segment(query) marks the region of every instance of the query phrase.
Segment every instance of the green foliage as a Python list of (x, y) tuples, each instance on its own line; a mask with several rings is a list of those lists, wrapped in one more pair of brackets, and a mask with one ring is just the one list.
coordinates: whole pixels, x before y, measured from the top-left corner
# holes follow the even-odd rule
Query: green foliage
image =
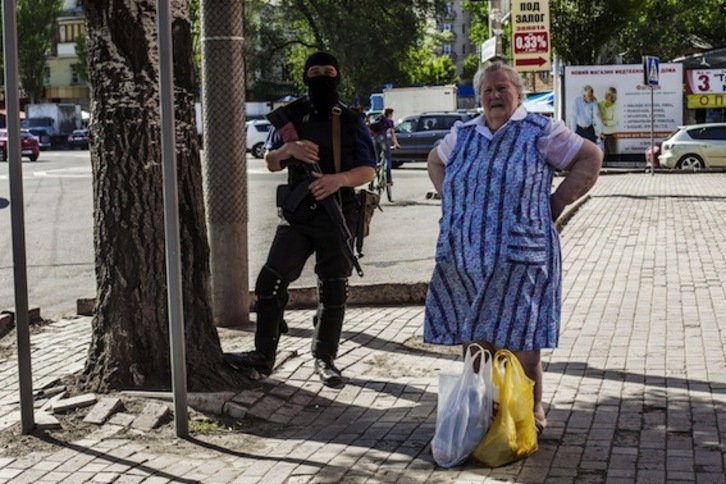
[(461, 4), (462, 10), (466, 11), (470, 14), (471, 24), (469, 35), (470, 40), (476, 45), (480, 45), (490, 37), (488, 22), (489, 17), (488, 12), (488, 8), (489, 2), (478, 0), (463, 0)]
[(551, 30), (553, 51), (564, 61), (571, 64), (589, 65), (613, 63), (618, 53), (618, 34), (627, 24), (629, 20), (639, 13), (640, 0), (552, 0), (550, 4), (551, 16)]
[(18, 68), (21, 84), (32, 103), (43, 96), (46, 67), (46, 53), (50, 47), (57, 28), (55, 22), (62, 10), (63, 0), (18, 0), (17, 7)]
[(624, 62), (629, 63), (640, 63), (642, 55), (655, 55), (664, 60), (670, 60), (691, 52), (696, 47), (703, 48), (720, 47), (726, 45), (726, 3), (719, 0), (696, 0), (686, 3), (679, 0), (647, 0), (642, 2), (641, 9), (622, 29), (620, 37), (620, 44)]
[(456, 68), (453, 62), (447, 55), (436, 56), (432, 56), (430, 49), (424, 48), (410, 50), (410, 56), (406, 64), (406, 69), (409, 76), (409, 84), (416, 85), (443, 85), (452, 84), (457, 81)]
[(78, 63), (73, 65), (83, 80), (88, 78), (87, 49), (86, 48), (86, 35), (77, 35), (75, 42), (75, 48), (76, 54), (78, 58)]
[(464, 59), (463, 64), (463, 72), (461, 76), (462, 83), (469, 84), (473, 83), (473, 78), (480, 66), (480, 58), (474, 54), (470, 54)]
[(338, 58), (342, 73), (341, 92), (344, 99), (367, 103), (368, 95), (387, 83), (402, 84), (408, 82), (408, 75), (404, 70), (410, 49), (416, 46), (418, 39), (422, 38), (425, 26), (425, 19), (443, 8), (444, 0), (281, 0), (274, 5), (257, 0), (249, 0), (245, 3), (246, 13), (246, 56), (248, 81), (281, 78), (294, 84), (299, 92), (304, 92), (302, 81), (302, 69), (305, 57), (316, 50), (328, 50)]

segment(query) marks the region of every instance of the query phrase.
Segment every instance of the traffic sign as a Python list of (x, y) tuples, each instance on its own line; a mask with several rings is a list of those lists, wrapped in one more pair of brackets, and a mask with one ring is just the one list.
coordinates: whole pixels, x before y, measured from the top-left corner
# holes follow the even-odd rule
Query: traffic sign
[(512, 0), (511, 6), (512, 42), (513, 66), (520, 72), (550, 71), (550, 52), (551, 48), (550, 35), (550, 21), (549, 0), (540, 0), (530, 1)]
[(654, 56), (644, 56), (643, 58), (644, 80), (644, 84), (651, 86), (659, 86), (659, 58)]

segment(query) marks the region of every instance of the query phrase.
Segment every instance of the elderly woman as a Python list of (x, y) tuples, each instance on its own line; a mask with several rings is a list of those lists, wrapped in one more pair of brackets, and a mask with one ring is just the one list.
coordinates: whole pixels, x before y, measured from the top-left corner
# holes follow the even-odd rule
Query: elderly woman
[[(542, 370), (540, 349), (557, 347), (561, 304), (561, 257), (558, 233), (553, 223), (566, 206), (585, 194), (597, 180), (602, 160), (602, 153), (595, 144), (575, 134), (561, 122), (528, 112), (521, 106), (523, 91), (518, 73), (510, 66), (496, 61), (477, 73), (474, 84), (485, 112), (481, 116), (455, 127), (428, 155), (428, 173), (442, 200), (442, 215), (436, 253), (436, 265), (427, 294), (424, 339), (433, 344), (450, 345), (478, 343), (491, 350), (503, 347), (514, 352), (534, 383), (534, 414), (538, 433), (547, 425), (542, 403)], [(556, 169), (568, 172), (553, 194), (553, 174)]]

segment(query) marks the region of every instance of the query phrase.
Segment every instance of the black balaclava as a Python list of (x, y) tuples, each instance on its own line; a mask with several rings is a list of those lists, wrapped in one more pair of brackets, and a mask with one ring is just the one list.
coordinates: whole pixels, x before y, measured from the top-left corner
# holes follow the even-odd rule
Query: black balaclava
[[(332, 55), (326, 52), (316, 52), (308, 57), (305, 64), (303, 75), (304, 82), (308, 87), (308, 93), (311, 101), (319, 113), (329, 113), (331, 109), (338, 101), (337, 87), (340, 81), (340, 71), (337, 59)], [(334, 77), (323, 75), (312, 77), (307, 76), (308, 69), (313, 66), (324, 66), (331, 65), (336, 68), (336, 76)]]

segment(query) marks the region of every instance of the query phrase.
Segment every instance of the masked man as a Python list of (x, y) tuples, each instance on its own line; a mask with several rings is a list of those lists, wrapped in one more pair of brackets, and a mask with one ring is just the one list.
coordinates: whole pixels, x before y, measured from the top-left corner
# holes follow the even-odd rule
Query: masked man
[[(353, 188), (366, 183), (373, 179), (376, 162), (374, 150), (367, 126), (357, 113), (340, 103), (337, 90), (341, 76), (337, 59), (327, 52), (315, 52), (306, 61), (302, 75), (309, 94), (274, 114), (285, 117), (285, 127), (275, 126), (267, 139), (265, 159), (268, 169), (273, 173), (288, 168), (288, 185), (282, 200), (278, 190), (278, 203), (285, 220), (278, 228), (266, 261), (257, 279), (255, 290), (257, 298), (257, 322), (254, 351), (225, 355), (227, 362), (239, 369), (255, 369), (263, 378), (272, 372), (281, 333), (286, 331), (283, 315), (288, 298), (287, 286), (298, 279), (308, 258), (315, 253), (315, 272), (318, 278), (318, 309), (314, 319), (314, 332), (311, 349), (314, 360), (314, 369), (325, 386), (340, 386), (343, 382), (341, 372), (335, 365), (348, 294), (348, 279), (354, 266), (339, 229), (322, 203), (331, 196), (341, 208), (349, 229), (354, 230), (358, 209)], [(301, 201), (290, 204), (296, 193), (302, 193)], [(319, 165), (321, 172), (310, 171), (315, 164)]]

